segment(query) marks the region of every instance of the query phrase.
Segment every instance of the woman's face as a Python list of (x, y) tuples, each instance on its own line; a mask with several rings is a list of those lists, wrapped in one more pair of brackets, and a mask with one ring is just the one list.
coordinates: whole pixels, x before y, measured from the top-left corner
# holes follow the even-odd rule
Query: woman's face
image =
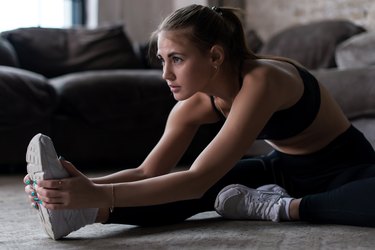
[(213, 75), (213, 68), (211, 64), (210, 53), (203, 54), (188, 38), (187, 34), (188, 30), (178, 30), (176, 31), (163, 31), (158, 34), (158, 48), (157, 55), (163, 65), (163, 77), (166, 81), (176, 100), (184, 100), (199, 92), (204, 92), (208, 85)]

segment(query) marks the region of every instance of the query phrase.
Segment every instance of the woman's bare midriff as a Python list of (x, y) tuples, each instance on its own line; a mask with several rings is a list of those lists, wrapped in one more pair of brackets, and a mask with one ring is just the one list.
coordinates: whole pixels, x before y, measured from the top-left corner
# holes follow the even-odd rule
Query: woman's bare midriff
[(350, 123), (343, 113), (338, 105), (329, 94), (324, 86), (320, 85), (321, 93), (321, 104), (319, 112), (313, 123), (300, 134), (291, 138), (284, 140), (279, 140), (267, 141), (272, 147), (281, 152), (294, 155), (309, 154), (317, 151), (323, 148), (350, 127)]

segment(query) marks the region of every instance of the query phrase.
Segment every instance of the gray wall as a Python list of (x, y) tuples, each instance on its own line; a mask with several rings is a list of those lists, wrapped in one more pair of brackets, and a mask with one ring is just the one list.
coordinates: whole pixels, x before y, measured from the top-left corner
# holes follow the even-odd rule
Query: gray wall
[(321, 19), (326, 19), (345, 18), (363, 26), (370, 30), (375, 30), (375, 0), (259, 0), (158, 0), (98, 0), (98, 17), (97, 24), (102, 25), (112, 23), (124, 23), (130, 39), (136, 42), (146, 42), (151, 32), (154, 30), (164, 17), (177, 8), (193, 3), (213, 5), (229, 5), (244, 8), (246, 13), (244, 24), (247, 29), (255, 29), (261, 37), (265, 40), (282, 29), (291, 25), (299, 24)]
[(173, 11), (173, 0), (164, 0), (160, 1), (154, 0), (99, 0), (99, 7), (98, 24), (101, 25), (109, 23), (124, 23), (128, 34), (133, 41), (138, 42), (143, 42), (147, 40), (152, 32), (166, 15)]
[(254, 28), (262, 38), (266, 40), (273, 34), (282, 29), (291, 25), (300, 24), (322, 19), (349, 19), (356, 23), (365, 27), (370, 30), (375, 30), (375, 0), (252, 0), (250, 1), (246, 1), (246, 24), (247, 28)]
[(103, 25), (113, 23), (124, 23), (128, 34), (133, 42), (143, 42), (147, 41), (150, 35), (157, 27), (160, 22), (169, 14), (176, 9), (193, 3), (206, 4), (206, 0), (198, 0), (194, 1), (190, 0), (98, 0), (98, 25)]

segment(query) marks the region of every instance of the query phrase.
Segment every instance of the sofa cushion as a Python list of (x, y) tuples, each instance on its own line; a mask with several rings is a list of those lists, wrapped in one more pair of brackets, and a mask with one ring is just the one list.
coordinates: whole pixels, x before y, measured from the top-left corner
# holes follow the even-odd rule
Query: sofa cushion
[(26, 126), (24, 125), (36, 123), (50, 116), (56, 107), (57, 103), (56, 93), (53, 87), (48, 84), (47, 80), (43, 76), (27, 71), (11, 67), (4, 66), (0, 66), (0, 129)]
[(0, 65), (16, 67), (19, 67), (18, 59), (13, 47), (12, 46), (7, 40), (0, 37)]
[(261, 54), (289, 57), (299, 62), (308, 68), (312, 69), (336, 67), (335, 56), (335, 50), (337, 45), (343, 41), (357, 34), (366, 31), (361, 27), (356, 25), (348, 21), (342, 20), (324, 20), (303, 25), (299, 25), (288, 28), (274, 35), (270, 40), (266, 42), (260, 51)]
[(102, 27), (95, 29), (88, 29), (80, 28), (72, 29), (40, 28), (21, 28), (3, 33), (3, 36), (7, 38), (13, 45), (17, 53), (22, 68), (39, 73), (47, 77), (52, 77), (69, 73), (90, 70), (128, 68), (138, 68), (142, 66), (135, 54), (132, 46), (124, 31), (123, 26), (120, 26)]
[(50, 84), (55, 87), (60, 98), (58, 114), (67, 115), (75, 118), (90, 124), (95, 124), (102, 126), (108, 124), (112, 127), (116, 126), (132, 128), (152, 120), (164, 121), (175, 101), (162, 77), (160, 70), (103, 70), (69, 74), (51, 79)]
[(336, 50), (336, 59), (338, 67), (342, 69), (351, 68), (358, 68), (373, 65), (375, 65), (375, 32), (367, 32), (352, 37), (339, 45)]
[(336, 68), (327, 70), (313, 71), (312, 72), (316, 77), (329, 91), (337, 101), (349, 119), (353, 120), (354, 119), (370, 117), (375, 117), (375, 86), (374, 82), (375, 76), (375, 66), (368, 67), (353, 69), (341, 70)]

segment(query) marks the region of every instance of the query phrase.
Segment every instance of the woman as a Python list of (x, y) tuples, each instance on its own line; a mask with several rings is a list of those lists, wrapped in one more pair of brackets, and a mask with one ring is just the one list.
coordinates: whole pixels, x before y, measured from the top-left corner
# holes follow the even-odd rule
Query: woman
[[(258, 57), (247, 49), (243, 29), (239, 20), (231, 8), (212, 8), (196, 5), (191, 5), (174, 12), (162, 22), (153, 37), (156, 42), (156, 54), (163, 66), (163, 76), (178, 103), (170, 113), (163, 136), (153, 150), (138, 168), (124, 170), (108, 176), (89, 179), (75, 169), (68, 161), (60, 161), (71, 178), (62, 178), (65, 174), (53, 176), (53, 180), (41, 180), (33, 184), (34, 172), (25, 177), (26, 189), (32, 204), (44, 212), (45, 227), (51, 237), (57, 239), (87, 224), (96, 222), (133, 224), (146, 226), (180, 222), (197, 213), (216, 209), (222, 215), (229, 218), (279, 220), (297, 220), (365, 226), (375, 226), (375, 203), (368, 197), (373, 196), (375, 188), (375, 153), (371, 146), (359, 131), (353, 127), (325, 88), (302, 66), (288, 59)], [(170, 172), (185, 152), (201, 124), (215, 123), (221, 120), (225, 121), (219, 133), (197, 158), (187, 171)], [(275, 149), (270, 155), (254, 158), (242, 158), (256, 138), (265, 140)], [(74, 214), (80, 222), (60, 232), (56, 232), (59, 218), (68, 212)], [(58, 168), (57, 164), (47, 165), (42, 163), (41, 169)], [(39, 143), (39, 148), (52, 148), (46, 143)], [(278, 185), (265, 185), (271, 183)]]

